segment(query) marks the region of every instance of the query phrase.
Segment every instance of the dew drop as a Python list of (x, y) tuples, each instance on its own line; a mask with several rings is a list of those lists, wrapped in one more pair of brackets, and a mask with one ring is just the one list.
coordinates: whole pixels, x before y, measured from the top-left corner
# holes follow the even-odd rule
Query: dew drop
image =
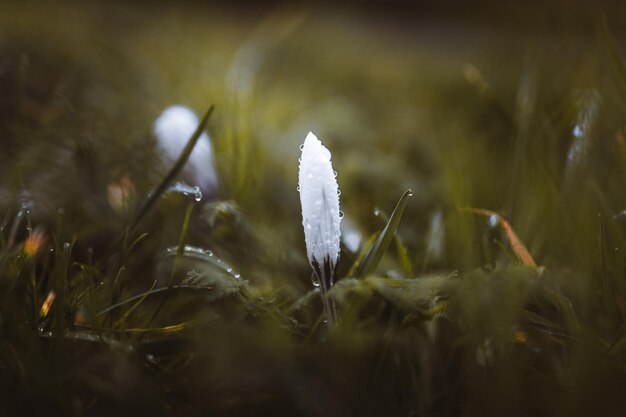
[(300, 186), (297, 186), (297, 191), (300, 192), (301, 188), (300, 190)]
[(338, 175), (337, 172), (337, 171), (333, 171), (333, 174), (336, 179)]
[(311, 276), (311, 281), (313, 285), (313, 286), (318, 287), (320, 286), (320, 281), (317, 275), (318, 274), (312, 273)]
[(194, 189), (194, 199), (196, 202), (200, 202), (202, 200), (203, 196), (201, 190), (199, 186), (195, 186)]
[(300, 151), (303, 151), (304, 147), (304, 144), (301, 144), (299, 147)]
[(339, 213), (339, 218), (342, 219), (344, 218), (344, 212), (340, 210)]
[(498, 216), (496, 215), (490, 215), (488, 219), (488, 223), (490, 227), (493, 227), (497, 226), (498, 222)]
[(408, 191), (408, 195), (409, 197), (413, 196), (414, 193), (413, 192), (410, 188)]
[(337, 192), (337, 196), (340, 196), (341, 194), (341, 190), (338, 189)]

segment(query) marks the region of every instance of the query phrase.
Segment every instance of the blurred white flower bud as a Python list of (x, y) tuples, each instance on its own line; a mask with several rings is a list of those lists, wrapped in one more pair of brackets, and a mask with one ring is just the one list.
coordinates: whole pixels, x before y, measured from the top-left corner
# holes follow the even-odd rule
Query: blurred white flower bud
[[(198, 116), (189, 108), (181, 105), (172, 105), (164, 110), (154, 122), (154, 132), (163, 155), (168, 163), (173, 163), (179, 156), (190, 138), (199, 124)], [(204, 132), (196, 144), (183, 170), (186, 180), (200, 187), (203, 193), (210, 196), (217, 193), (219, 184), (214, 161), (212, 147), (209, 136)]]

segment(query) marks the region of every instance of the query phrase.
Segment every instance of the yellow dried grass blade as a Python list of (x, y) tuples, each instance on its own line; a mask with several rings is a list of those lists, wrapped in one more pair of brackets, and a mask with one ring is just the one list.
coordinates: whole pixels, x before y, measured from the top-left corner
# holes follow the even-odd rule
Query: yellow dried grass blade
[(507, 220), (498, 213), (493, 211), (479, 208), (465, 207), (463, 208), (459, 208), (460, 211), (467, 212), (487, 217), (495, 216), (500, 226), (508, 237), (512, 249), (518, 259), (524, 264), (535, 269), (538, 267), (534, 260), (524, 244), (518, 237)]

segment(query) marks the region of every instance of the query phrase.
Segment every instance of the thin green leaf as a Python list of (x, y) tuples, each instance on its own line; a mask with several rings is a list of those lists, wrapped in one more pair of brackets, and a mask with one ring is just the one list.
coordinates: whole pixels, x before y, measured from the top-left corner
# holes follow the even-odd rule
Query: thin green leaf
[(395, 235), (394, 238), (398, 259), (402, 268), (404, 274), (407, 278), (412, 276), (413, 274), (412, 264), (409, 255), (408, 250), (399, 236)]
[(384, 255), (387, 251), (397, 228), (400, 222), (409, 197), (413, 195), (411, 190), (406, 190), (399, 200), (391, 215), (389, 220), (376, 240), (366, 257), (364, 262), (355, 276), (360, 277), (366, 276), (374, 272), (378, 266)]
[(143, 233), (135, 239), (129, 246), (128, 250), (129, 254), (135, 247), (137, 245), (148, 236), (149, 236), (149, 233)]
[(580, 323), (570, 299), (565, 296), (560, 290), (547, 289), (546, 292), (560, 312), (562, 313), (566, 328), (571, 335), (575, 338), (580, 333), (581, 329)]
[(220, 272), (230, 276), (236, 280), (243, 281), (240, 275), (236, 272), (226, 262), (214, 255), (212, 251), (189, 245), (185, 245), (182, 249), (178, 246), (167, 248), (165, 252), (160, 257), (165, 260), (174, 257), (175, 259), (186, 259), (199, 261), (208, 266), (215, 267), (210, 269), (212, 270), (216, 269)]
[[(394, 233), (394, 241), (399, 262), (402, 267), (403, 272), (405, 277), (411, 277), (413, 274), (412, 269), (412, 265), (409, 257), (408, 250), (404, 244), (404, 243), (397, 233)], [(389, 217), (382, 209), (376, 208), (374, 213), (381, 218), (385, 223), (389, 223)]]
[[(120, 319), (111, 327), (116, 328), (120, 326), (120, 324), (124, 323), (125, 321), (140, 304), (147, 298), (149, 294), (144, 292), (144, 296), (139, 299), (134, 305), (123, 314), (120, 318)], [(153, 290), (156, 284), (156, 280), (151, 287), (150, 290)], [(169, 295), (169, 291), (165, 293)]]
[(100, 316), (127, 304), (139, 300), (143, 301), (145, 298), (169, 292), (195, 292), (199, 291), (204, 293), (214, 291), (214, 287), (205, 286), (183, 285), (175, 285), (171, 287), (167, 286), (148, 290), (112, 305), (100, 311), (96, 316)]
[(376, 232), (370, 236), (360, 251), (356, 259), (351, 266), (347, 274), (348, 277), (354, 277), (356, 273), (361, 267), (366, 258), (371, 251), (372, 248), (380, 234), (380, 232)]
[(158, 186), (149, 195), (131, 224), (130, 231), (131, 234), (146, 215), (150, 211), (161, 196), (166, 190), (170, 184), (182, 170), (200, 137), (205, 130), (214, 109), (214, 105), (211, 105), (183, 150), (174, 165)]

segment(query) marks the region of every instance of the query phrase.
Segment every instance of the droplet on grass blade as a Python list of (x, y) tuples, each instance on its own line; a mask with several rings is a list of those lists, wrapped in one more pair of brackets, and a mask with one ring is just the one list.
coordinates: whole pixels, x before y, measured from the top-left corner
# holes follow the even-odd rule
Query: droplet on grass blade
[(199, 186), (191, 186), (185, 183), (181, 182), (177, 182), (168, 188), (163, 195), (163, 198), (169, 194), (181, 194), (186, 197), (192, 197), (196, 202), (200, 202), (203, 197), (202, 192)]
[(594, 128), (599, 116), (601, 101), (599, 93), (594, 90), (586, 90), (581, 92), (577, 102), (578, 108), (578, 112), (575, 123), (571, 133), (573, 138), (572, 142), (567, 154), (568, 166), (579, 164), (585, 158), (590, 146)]

